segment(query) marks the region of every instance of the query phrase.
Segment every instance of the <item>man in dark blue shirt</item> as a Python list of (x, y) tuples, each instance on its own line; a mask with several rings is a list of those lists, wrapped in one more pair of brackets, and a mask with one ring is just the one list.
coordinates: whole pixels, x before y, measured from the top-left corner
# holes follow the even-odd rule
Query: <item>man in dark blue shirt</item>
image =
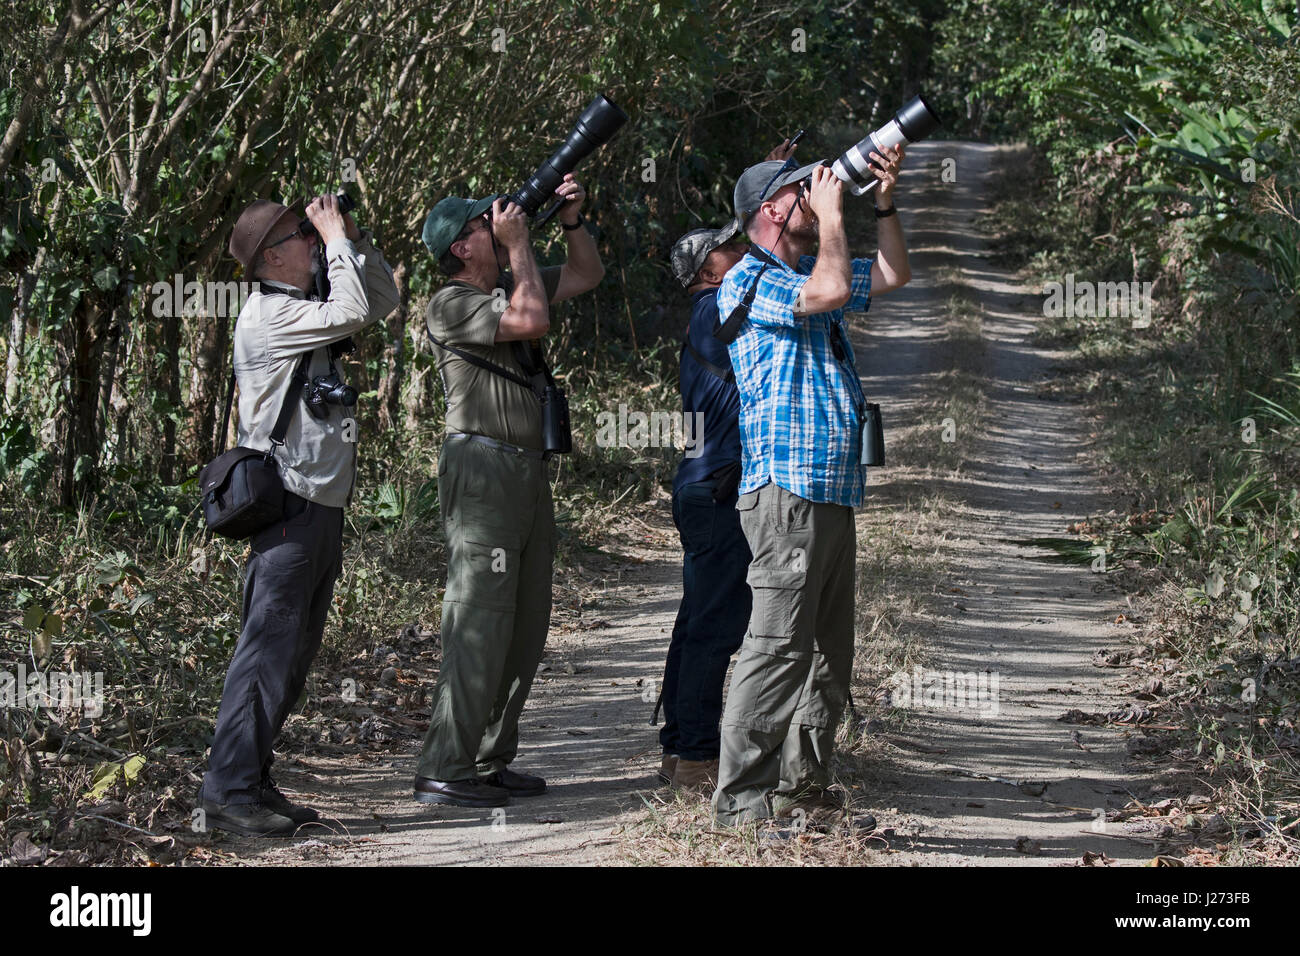
[(747, 249), (734, 222), (720, 229), (697, 229), (680, 238), (672, 250), (673, 273), (691, 296), (692, 313), (681, 356), (679, 385), (682, 396), (684, 421), (703, 422), (676, 473), (673, 488), (673, 513), (684, 551), (683, 595), (668, 652), (662, 691), (665, 723), (659, 735), (664, 757), (659, 776), (676, 787), (711, 792), (717, 781), (723, 684), (731, 655), (741, 646), (751, 610), (751, 592), (745, 578), (751, 556), (736, 509), (742, 455), (738, 419), (740, 405), (726, 346), (712, 336), (719, 319), (715, 297), (727, 271), (746, 254)]

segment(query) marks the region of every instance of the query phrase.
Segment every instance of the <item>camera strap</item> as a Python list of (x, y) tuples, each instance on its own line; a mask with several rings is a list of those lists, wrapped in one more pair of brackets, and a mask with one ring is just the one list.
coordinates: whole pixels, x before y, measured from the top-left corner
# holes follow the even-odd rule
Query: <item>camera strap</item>
[[(428, 328), (427, 322), (424, 329), (429, 338), (435, 345), (448, 351), (471, 364), (511, 381), (527, 389), (540, 399), (542, 394), (536, 382), (541, 372), (530, 372), (530, 378), (526, 378), (491, 361), (458, 348), (437, 338)], [(511, 343), (515, 349), (516, 359), (519, 360), (523, 347), (523, 342)], [(531, 367), (526, 362), (520, 361), (521, 367)], [(540, 347), (533, 345), (540, 357)], [(544, 376), (549, 379), (549, 369)], [(544, 360), (541, 367), (545, 369)]]

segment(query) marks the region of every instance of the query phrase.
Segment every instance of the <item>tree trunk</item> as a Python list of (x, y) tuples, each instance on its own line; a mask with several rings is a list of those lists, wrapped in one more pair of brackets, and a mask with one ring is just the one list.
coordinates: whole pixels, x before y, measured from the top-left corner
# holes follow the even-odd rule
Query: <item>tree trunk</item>
[(34, 290), (36, 270), (23, 272), (18, 281), (15, 300), (11, 317), (11, 324), (6, 367), (6, 374), (4, 398), (6, 408), (12, 408), (18, 400), (26, 335), (27, 316), (30, 306), (30, 299)]
[[(177, 410), (181, 408), (181, 398), (179, 362), (181, 320), (178, 315), (162, 319), (163, 345), (163, 380), (159, 383), (161, 390), (165, 392), (170, 409)], [(177, 431), (175, 419), (169, 414), (162, 423), (162, 445), (159, 474), (162, 483), (168, 485), (174, 484), (177, 464)]]
[[(104, 409), (105, 419), (96, 423), (100, 435), (98, 447), (109, 448), (108, 437), (112, 423), (107, 416), (113, 396), (120, 351), (126, 326), (129, 321), (129, 305), (124, 301), (116, 311), (116, 317), (108, 329), (104, 348), (99, 393), (99, 407)], [(112, 447), (113, 456), (112, 460), (117, 463), (124, 463), (126, 448), (119, 444)]]
[(101, 372), (104, 350), (115, 310), (115, 297), (108, 299), (83, 292), (60, 336), (61, 364), (65, 375), (63, 452), (58, 475), (58, 495), (62, 506), (70, 507), (96, 488), (100, 446), (97, 426)]
[(225, 397), (224, 382), (229, 368), (223, 348), (224, 328), (231, 320), (227, 317), (202, 315), (197, 319), (192, 351), (192, 360), (187, 414), (183, 445), (185, 450), (183, 471), (199, 462), (206, 462), (215, 456), (213, 448), (216, 426), (216, 404)]

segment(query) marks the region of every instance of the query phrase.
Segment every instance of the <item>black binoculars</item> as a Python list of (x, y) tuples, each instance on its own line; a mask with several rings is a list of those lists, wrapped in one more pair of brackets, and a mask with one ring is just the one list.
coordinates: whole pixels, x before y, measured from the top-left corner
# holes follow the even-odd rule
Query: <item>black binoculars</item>
[[(355, 208), (355, 200), (346, 192), (339, 192), (337, 197), (340, 215), (345, 215)], [(298, 230), (304, 238), (317, 234), (317, 229), (310, 219), (304, 216), (298, 224)]]

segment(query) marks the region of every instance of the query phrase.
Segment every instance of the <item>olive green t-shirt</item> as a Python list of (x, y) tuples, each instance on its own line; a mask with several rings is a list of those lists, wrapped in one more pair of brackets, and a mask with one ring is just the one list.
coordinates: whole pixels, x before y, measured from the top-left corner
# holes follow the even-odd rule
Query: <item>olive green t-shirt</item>
[[(539, 401), (530, 389), (471, 363), (438, 346), (433, 346), (447, 399), (447, 431), (481, 435), (529, 449), (542, 450), (541, 415)], [(444, 342), (489, 361), (524, 378), (528, 377), (516, 359), (512, 342), (495, 342), (501, 316), (513, 290), (513, 276), (506, 270), (496, 284), (505, 292), (504, 300), (465, 282), (454, 279), (435, 293), (426, 312), (429, 333)], [(548, 303), (558, 288), (561, 266), (539, 269)]]

